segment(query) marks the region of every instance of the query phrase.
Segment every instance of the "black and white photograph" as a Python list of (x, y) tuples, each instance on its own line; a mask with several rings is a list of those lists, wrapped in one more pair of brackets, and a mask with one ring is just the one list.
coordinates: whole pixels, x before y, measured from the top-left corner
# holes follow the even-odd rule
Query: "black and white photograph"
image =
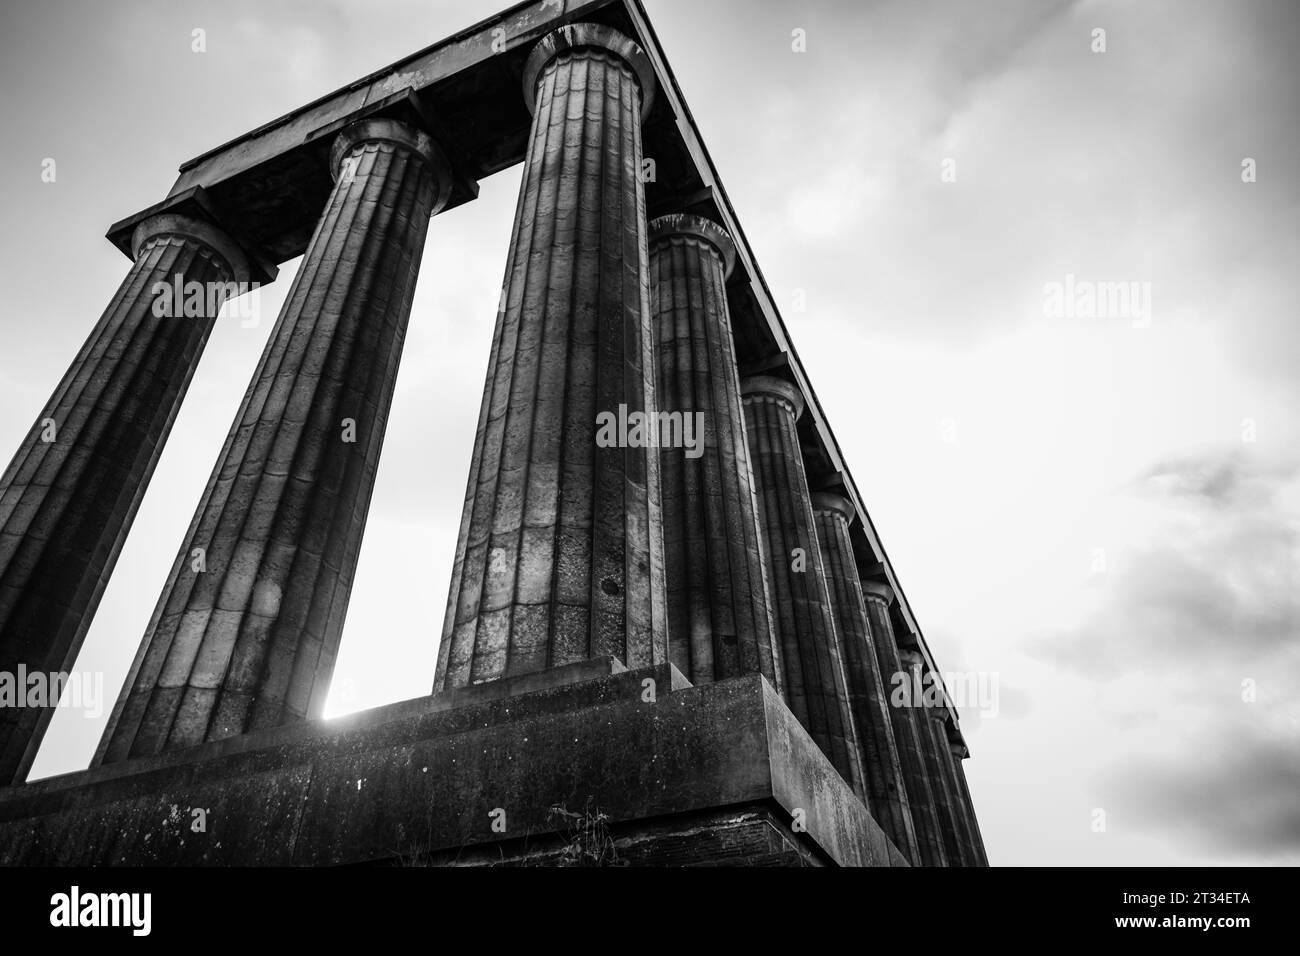
[[(557, 921), (588, 893), (668, 901), (635, 909), (718, 921), (729, 903), (899, 915), (916, 900), (1027, 938), (1034, 918), (1056, 935), (1237, 945), (1288, 922), (1273, 877), (1300, 863), (1300, 8), (1296, 0), (607, 0), (85, 0), (5, 0), (0, 14), (0, 752), (0, 921), (18, 933), (196, 941), (196, 896), (263, 914), (370, 906), (368, 893), (489, 922), (483, 895), (524, 896)], [(618, 869), (598, 883), (535, 881), (541, 868)], [(762, 868), (888, 869), (819, 879), (741, 873)]]

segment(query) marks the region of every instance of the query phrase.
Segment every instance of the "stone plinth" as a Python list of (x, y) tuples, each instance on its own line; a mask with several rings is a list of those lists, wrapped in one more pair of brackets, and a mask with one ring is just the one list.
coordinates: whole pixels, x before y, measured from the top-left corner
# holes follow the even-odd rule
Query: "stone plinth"
[[(0, 791), (0, 864), (330, 865), (363, 863), (444, 862), (527, 858), (556, 850), (552, 807), (595, 808), (608, 815), (612, 835), (632, 861), (677, 863), (750, 862), (869, 866), (908, 865), (764, 678), (754, 674), (692, 688), (669, 664), (626, 671), (609, 662), (563, 668), (549, 684), (533, 674), (413, 700), (330, 721), (311, 721), (200, 745), (182, 754), (161, 754)], [(206, 809), (206, 831), (193, 832), (191, 807)]]

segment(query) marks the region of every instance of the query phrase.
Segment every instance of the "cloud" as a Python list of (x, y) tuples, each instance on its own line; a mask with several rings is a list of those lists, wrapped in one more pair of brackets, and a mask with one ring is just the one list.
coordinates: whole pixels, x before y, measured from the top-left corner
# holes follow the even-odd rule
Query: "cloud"
[[(1019, 720), (1029, 716), (1036, 711), (1036, 696), (1031, 690), (1000, 683), (998, 689), (997, 708), (996, 715), (1000, 717), (1011, 720)], [(972, 710), (978, 716), (980, 711)]]
[(1038, 634), (1025, 645), (1028, 652), (1094, 687), (1090, 739), (1102, 746), (1088, 777), (1116, 825), (1159, 831), (1214, 859), (1286, 860), (1300, 852), (1300, 724), (1291, 690), (1300, 680), (1300, 597), (1297, 593), (1300, 533), (1289, 503), (1300, 482), (1300, 467), (1294, 459), (1270, 459), (1244, 450), (1219, 447), (1163, 457), (1121, 488), (1116, 496), (1152, 518), (1110, 573), (1097, 575), (1088, 612), (1076, 625)]
[(1278, 484), (1295, 475), (1298, 467), (1294, 460), (1270, 460), (1250, 457), (1239, 448), (1229, 452), (1205, 451), (1162, 459), (1128, 486), (1128, 490), (1153, 498), (1177, 498), (1200, 499), (1217, 507), (1268, 507), (1274, 500)]
[(1198, 679), (1206, 666), (1248, 660), (1258, 654), (1293, 646), (1300, 633), (1300, 596), (1295, 587), (1300, 566), (1300, 530), (1289, 509), (1287, 493), (1300, 478), (1298, 463), (1267, 461), (1241, 451), (1219, 449), (1161, 459), (1121, 490), (1144, 501), (1153, 517), (1148, 537), (1122, 550), (1112, 571), (1097, 575), (1089, 594), (1090, 606), (1086, 617), (1074, 627), (1038, 633), (1027, 642), (1027, 652), (1077, 675), (1102, 681), (1155, 666), (1170, 679)]
[[(1242, 715), (1196, 747), (1172, 757), (1168, 754), (1131, 755), (1107, 775), (1106, 787), (1122, 807), (1111, 819), (1170, 832), (1210, 852), (1228, 857), (1256, 856), (1266, 859), (1293, 857), (1300, 852), (1300, 739), (1294, 720), (1289, 727), (1270, 728)], [(1238, 703), (1240, 710), (1252, 706)]]

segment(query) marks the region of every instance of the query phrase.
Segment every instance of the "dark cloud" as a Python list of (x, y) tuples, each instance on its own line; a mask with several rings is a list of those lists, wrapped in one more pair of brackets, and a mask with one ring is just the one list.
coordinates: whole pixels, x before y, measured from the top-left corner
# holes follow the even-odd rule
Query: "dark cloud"
[(1243, 668), (1274, 651), (1294, 646), (1300, 634), (1300, 577), (1300, 533), (1290, 515), (1283, 491), (1298, 476), (1296, 463), (1267, 462), (1235, 450), (1213, 450), (1161, 460), (1124, 488), (1163, 508), (1162, 534), (1152, 543), (1123, 555), (1119, 569), (1097, 576), (1091, 596), (1094, 604), (1088, 618), (1067, 628), (1039, 634), (1027, 642), (1027, 652), (1086, 678), (1105, 680), (1154, 667), (1162, 681), (1199, 680), (1207, 667), (1227, 664)]
[(1270, 505), (1279, 486), (1297, 473), (1297, 464), (1294, 460), (1280, 461), (1261, 459), (1246, 452), (1243, 447), (1231, 450), (1210, 450), (1162, 459), (1125, 488), (1130, 491), (1153, 498), (1200, 498), (1217, 506)]
[[(1099, 575), (1092, 614), (1076, 625), (1035, 638), (1026, 649), (1072, 674), (1096, 682), (1136, 676), (1151, 694), (1143, 706), (1097, 699), (1098, 726), (1114, 735), (1113, 759), (1094, 776), (1112, 826), (1169, 834), (1193, 851), (1228, 859), (1282, 860), (1300, 852), (1300, 721), (1290, 689), (1300, 682), (1300, 597), (1297, 593), (1300, 538), (1286, 498), (1299, 473), (1295, 461), (1269, 461), (1237, 449), (1211, 449), (1161, 459), (1122, 488), (1120, 493), (1146, 501), (1164, 517), (1154, 543), (1126, 556), (1118, 573)], [(1259, 685), (1252, 700), (1244, 700), (1243, 681)], [(1140, 752), (1130, 740), (1163, 740)]]
[(1113, 826), (1135, 825), (1145, 830), (1158, 829), (1189, 840), (1199, 849), (1231, 858), (1249, 855), (1266, 859), (1286, 857), (1300, 853), (1300, 730), (1292, 721), (1289, 732), (1269, 729), (1249, 716), (1254, 705), (1239, 702), (1236, 706), (1246, 715), (1230, 721), (1212, 738), (1183, 753), (1133, 755), (1104, 775), (1103, 786)]

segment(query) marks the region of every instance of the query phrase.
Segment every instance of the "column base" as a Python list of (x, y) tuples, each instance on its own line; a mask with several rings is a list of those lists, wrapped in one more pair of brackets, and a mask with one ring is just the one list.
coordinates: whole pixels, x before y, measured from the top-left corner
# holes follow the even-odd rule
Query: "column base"
[(0, 790), (0, 865), (557, 865), (576, 852), (553, 808), (605, 814), (609, 823), (601, 862), (631, 865), (789, 865), (904, 866), (908, 864), (764, 678), (752, 674), (694, 688), (670, 664), (627, 670), (610, 657), (407, 701), (329, 721), (305, 722)]

